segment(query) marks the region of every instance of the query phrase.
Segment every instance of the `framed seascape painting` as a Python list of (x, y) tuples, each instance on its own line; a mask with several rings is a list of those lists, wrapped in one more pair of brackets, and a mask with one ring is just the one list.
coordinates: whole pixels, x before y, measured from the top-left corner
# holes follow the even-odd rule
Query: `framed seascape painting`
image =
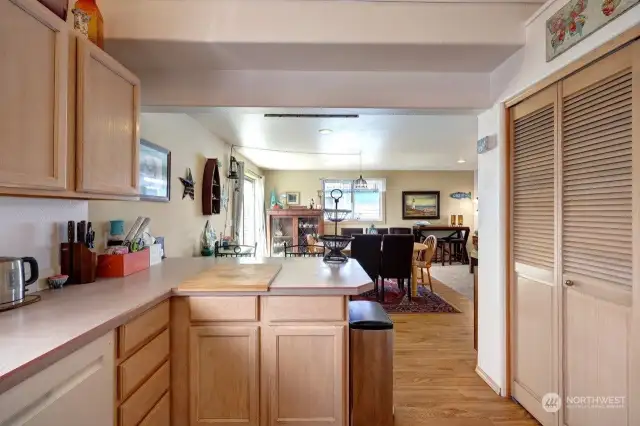
[(170, 201), (170, 189), (171, 151), (143, 139), (141, 139), (140, 146), (139, 160), (140, 200), (166, 202)]
[(440, 219), (440, 191), (404, 191), (402, 194), (402, 216), (404, 220), (421, 219)]

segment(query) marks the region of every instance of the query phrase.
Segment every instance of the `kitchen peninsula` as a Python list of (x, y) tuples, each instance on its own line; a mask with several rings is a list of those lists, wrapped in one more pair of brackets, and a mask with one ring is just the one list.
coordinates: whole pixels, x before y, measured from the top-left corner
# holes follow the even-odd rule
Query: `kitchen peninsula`
[[(103, 425), (182, 426), (215, 423), (219, 425), (243, 424), (252, 425), (304, 424), (345, 426), (348, 421), (348, 297), (371, 289), (374, 284), (356, 261), (334, 266), (315, 258), (238, 260), (230, 259), (184, 258), (170, 259), (145, 271), (120, 279), (101, 280), (93, 284), (67, 287), (61, 290), (42, 292), (42, 301), (30, 306), (0, 314), (0, 425), (28, 417), (28, 425)], [(267, 291), (196, 292), (180, 290), (180, 284), (219, 264), (234, 264), (240, 271), (246, 263), (282, 264)]]

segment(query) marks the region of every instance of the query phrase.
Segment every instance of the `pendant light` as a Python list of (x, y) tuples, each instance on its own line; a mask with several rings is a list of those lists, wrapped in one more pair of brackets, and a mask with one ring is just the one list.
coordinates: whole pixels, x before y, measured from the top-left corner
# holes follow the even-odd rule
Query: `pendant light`
[(362, 163), (361, 150), (359, 154), (360, 162), (360, 174), (359, 178), (354, 181), (354, 189), (359, 190), (363, 189), (367, 189), (368, 187), (367, 180), (363, 179), (362, 172)]

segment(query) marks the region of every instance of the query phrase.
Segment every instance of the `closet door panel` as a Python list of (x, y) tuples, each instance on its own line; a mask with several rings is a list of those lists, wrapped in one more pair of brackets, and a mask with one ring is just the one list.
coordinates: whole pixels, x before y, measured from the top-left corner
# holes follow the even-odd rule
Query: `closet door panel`
[[(633, 261), (633, 141), (634, 129), (632, 54), (629, 46), (609, 56), (566, 79), (562, 84), (562, 107), (560, 131), (562, 146), (562, 218), (561, 249), (563, 289), (561, 306), (562, 338), (562, 376), (564, 399), (562, 423), (567, 426), (629, 426), (629, 372), (628, 355), (630, 324), (632, 311)], [(622, 397), (623, 403), (615, 407), (588, 400), (578, 404), (575, 397)]]
[(551, 392), (558, 392), (557, 381), (557, 347), (554, 343), (557, 335), (555, 260), (555, 223), (556, 173), (555, 169), (556, 143), (557, 87), (555, 85), (513, 107), (510, 111), (513, 160), (512, 165), (512, 243), (514, 264), (514, 275), (512, 291), (512, 391), (513, 396), (545, 426), (557, 425), (557, 416), (544, 410), (541, 400), (544, 395)]

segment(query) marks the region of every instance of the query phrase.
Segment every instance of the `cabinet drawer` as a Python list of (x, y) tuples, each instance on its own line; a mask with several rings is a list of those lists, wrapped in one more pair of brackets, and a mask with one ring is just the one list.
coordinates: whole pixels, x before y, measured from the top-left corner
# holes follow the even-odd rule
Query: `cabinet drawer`
[(119, 328), (118, 354), (120, 358), (126, 357), (156, 333), (166, 327), (169, 322), (170, 316), (170, 309), (168, 301), (164, 301), (157, 306), (145, 312), (128, 323)]
[(143, 420), (138, 426), (170, 426), (170, 392), (167, 392), (151, 411)]
[(168, 360), (156, 373), (124, 402), (119, 408), (118, 412), (119, 426), (137, 426), (159, 401), (169, 388), (170, 384), (170, 371)]
[(191, 297), (189, 300), (191, 320), (194, 321), (258, 321), (258, 296), (217, 296), (215, 297)]
[(166, 330), (121, 364), (118, 368), (118, 394), (121, 401), (127, 398), (132, 391), (148, 377), (169, 356), (170, 348), (169, 330)]
[(325, 296), (311, 297), (289, 296), (267, 296), (262, 298), (263, 302), (263, 314), (265, 319), (272, 322), (301, 321), (344, 321), (346, 318), (346, 304), (345, 299), (341, 296)]

